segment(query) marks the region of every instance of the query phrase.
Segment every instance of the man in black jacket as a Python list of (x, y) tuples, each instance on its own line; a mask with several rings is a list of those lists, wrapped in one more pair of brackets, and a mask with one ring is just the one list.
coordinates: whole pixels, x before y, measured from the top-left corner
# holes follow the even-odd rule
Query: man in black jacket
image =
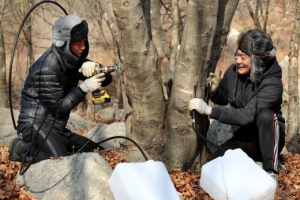
[[(17, 131), (18, 137), (11, 142), (9, 150), (9, 160), (22, 161), (26, 155), (26, 162), (31, 161), (32, 157), (41, 149), (33, 163), (52, 157), (56, 158), (69, 155), (70, 152), (87, 151), (97, 147), (97, 144), (84, 137), (74, 133), (67, 129), (66, 126), (71, 110), (84, 100), (87, 92), (91, 92), (102, 86), (107, 86), (112, 80), (111, 74), (102, 73), (92, 76), (95, 66), (101, 65), (86, 58), (89, 52), (88, 33), (88, 25), (86, 21), (74, 15), (68, 15), (57, 20), (52, 27), (53, 43), (51, 47), (31, 66), (22, 91), (21, 106), (18, 122)], [(79, 85), (79, 80), (83, 81)], [(45, 139), (49, 132), (48, 138)]]
[[(232, 125), (233, 137), (220, 147), (225, 150), (240, 148), (250, 157), (255, 161), (262, 162), (263, 169), (267, 171), (276, 181), (278, 170), (278, 156), (284, 146), (285, 138), (285, 121), (282, 116), (281, 108), (283, 88), (282, 79), (282, 71), (276, 59), (276, 50), (272, 42), (271, 38), (267, 33), (257, 30), (251, 30), (245, 33), (241, 33), (238, 39), (238, 48), (234, 56), (234, 62), (225, 73), (219, 84), (214, 74), (208, 80), (210, 87), (211, 101), (220, 105), (225, 105), (230, 104), (230, 107), (211, 107), (201, 99), (195, 98), (189, 102), (189, 109), (198, 111), (201, 114), (205, 114), (214, 119), (222, 123)], [(213, 156), (215, 158), (224, 154), (221, 150), (217, 150)]]

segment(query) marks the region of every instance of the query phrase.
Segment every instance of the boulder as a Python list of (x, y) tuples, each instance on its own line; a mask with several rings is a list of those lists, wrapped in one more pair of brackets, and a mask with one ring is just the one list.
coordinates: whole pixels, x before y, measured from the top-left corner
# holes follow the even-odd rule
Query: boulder
[(112, 173), (112, 169), (104, 159), (97, 153), (82, 153), (64, 157), (62, 160), (58, 159), (54, 160), (48, 159), (32, 165), (28, 169), (23, 175), (18, 174), (16, 180), (17, 183), (25, 184), (29, 189), (27, 191), (38, 199), (49, 200), (57, 199), (72, 200), (80, 200), (84, 199), (88, 200), (93, 199), (100, 199), (113, 200), (114, 198), (108, 184), (108, 180)]

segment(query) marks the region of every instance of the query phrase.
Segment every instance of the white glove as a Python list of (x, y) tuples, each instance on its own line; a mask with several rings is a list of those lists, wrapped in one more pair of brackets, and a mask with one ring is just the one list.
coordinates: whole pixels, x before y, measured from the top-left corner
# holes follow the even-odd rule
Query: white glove
[(80, 72), (86, 77), (88, 77), (92, 76), (95, 71), (95, 68), (100, 66), (99, 65), (99, 64), (95, 62), (89, 61), (85, 62), (84, 62), (79, 70), (79, 72)]
[(216, 91), (219, 83), (219, 81), (215, 75), (215, 74), (211, 72), (210, 75), (206, 80), (206, 84), (209, 88), (209, 92), (212, 94)]
[(100, 87), (101, 87), (102, 83), (106, 78), (105, 73), (102, 73), (98, 74), (87, 79), (81, 84), (80, 83), (80, 87), (84, 92), (93, 91), (94, 91)]
[(201, 99), (197, 98), (194, 98), (190, 100), (189, 105), (189, 109), (190, 111), (195, 110), (201, 114), (203, 114), (210, 115), (211, 113), (212, 107), (208, 106), (206, 102)]

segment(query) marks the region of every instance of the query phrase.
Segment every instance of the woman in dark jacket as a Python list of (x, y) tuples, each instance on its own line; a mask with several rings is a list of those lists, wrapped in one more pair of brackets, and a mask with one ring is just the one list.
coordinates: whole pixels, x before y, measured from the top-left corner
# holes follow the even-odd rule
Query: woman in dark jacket
[[(19, 113), (17, 132), (19, 138), (14, 139), (10, 145), (10, 150), (9, 160), (22, 161), (28, 149), (30, 148), (26, 161), (29, 162), (40, 147), (50, 130), (49, 135), (37, 157), (33, 162), (37, 162), (52, 157), (56, 158), (69, 155), (69, 152), (75, 152), (79, 150), (88, 151), (97, 147), (97, 144), (84, 137), (74, 133), (67, 129), (66, 126), (71, 110), (84, 100), (87, 92), (93, 91), (102, 86), (107, 86), (112, 80), (111, 74), (106, 74), (102, 73), (88, 78), (95, 67), (101, 65), (86, 59), (89, 50), (88, 37), (88, 24), (77, 16), (69, 15), (56, 20), (52, 29), (53, 39), (53, 45), (30, 67), (28, 75), (22, 91), (20, 115)], [(78, 88), (79, 80), (83, 81)]]
[[(281, 109), (283, 88), (282, 79), (282, 71), (276, 59), (276, 50), (269, 35), (267, 33), (257, 30), (251, 30), (245, 33), (241, 33), (238, 40), (238, 48), (235, 54), (234, 63), (228, 68), (219, 84), (214, 76), (208, 80), (211, 84), (211, 101), (220, 105), (225, 105), (230, 104), (230, 107), (213, 107), (209, 106), (201, 99), (194, 98), (189, 102), (189, 110), (196, 110), (201, 114), (206, 114), (222, 123), (232, 125), (233, 137), (220, 147), (225, 150), (240, 148), (250, 157), (255, 161), (262, 162), (263, 169), (270, 173), (276, 181), (278, 170), (278, 156), (284, 146), (285, 136), (285, 121), (282, 116)], [(213, 156), (215, 158), (224, 154), (221, 150), (217, 150)]]

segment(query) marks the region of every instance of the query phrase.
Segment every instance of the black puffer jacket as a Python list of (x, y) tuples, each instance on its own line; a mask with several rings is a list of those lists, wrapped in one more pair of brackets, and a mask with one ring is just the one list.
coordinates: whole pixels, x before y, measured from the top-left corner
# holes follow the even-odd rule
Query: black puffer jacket
[[(54, 126), (55, 132), (64, 133), (65, 127), (69, 118), (69, 115), (72, 109), (84, 100), (86, 94), (81, 88), (77, 87), (79, 80), (84, 80), (85, 78), (78, 70), (81, 66), (83, 62), (87, 61), (87, 59), (82, 59), (77, 62), (76, 67), (70, 70), (63, 64), (58, 52), (54, 46), (52, 46), (30, 67), (28, 76), (25, 83), (22, 91), (21, 106), (18, 122), (20, 124), (27, 123), (40, 125), (46, 115), (47, 111), (50, 113), (44, 123), (51, 125), (56, 115), (60, 114)], [(107, 86), (112, 80), (111, 74), (106, 74), (106, 79), (102, 84), (102, 86)]]
[(238, 126), (242, 126), (247, 125), (253, 122), (258, 111), (262, 108), (269, 108), (275, 112), (280, 122), (281, 128), (285, 129), (284, 122), (285, 121), (281, 115), (281, 110), (283, 87), (281, 79), (282, 75), (282, 70), (275, 57), (274, 59), (270, 60), (266, 68), (261, 82), (257, 83), (257, 89), (255, 88), (255, 84), (251, 82), (249, 76), (242, 75), (238, 75), (236, 65), (231, 65), (229, 69), (225, 73), (223, 78), (220, 82), (216, 92), (211, 96), (211, 100), (215, 103), (221, 105), (225, 105), (230, 104), (232, 108), (224, 107), (213, 107), (210, 117), (217, 120), (222, 123)]

